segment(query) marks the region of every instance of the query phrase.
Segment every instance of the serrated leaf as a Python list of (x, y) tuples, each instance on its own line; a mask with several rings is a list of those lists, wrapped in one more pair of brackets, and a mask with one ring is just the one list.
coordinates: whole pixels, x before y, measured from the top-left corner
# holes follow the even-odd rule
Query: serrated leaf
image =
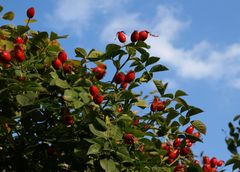
[(92, 144), (89, 148), (87, 154), (87, 155), (94, 154), (98, 154), (100, 151), (101, 147), (102, 146), (96, 143), (94, 144)]
[(101, 159), (100, 162), (101, 167), (107, 172), (117, 172), (118, 170), (115, 165), (114, 161), (111, 159)]
[(152, 57), (148, 58), (148, 59), (145, 64), (145, 66), (147, 66), (155, 63), (159, 61), (161, 59), (158, 57)]
[(10, 21), (14, 19), (14, 13), (11, 11), (7, 12), (3, 15), (3, 17), (2, 18), (6, 20), (10, 20)]
[(87, 51), (86, 53), (85, 49), (81, 48), (75, 48), (76, 57), (82, 57), (83, 58), (87, 56)]
[(150, 72), (155, 72), (164, 71), (168, 70), (168, 68), (160, 64), (153, 66), (150, 70)]
[(201, 121), (197, 120), (192, 121), (191, 123), (195, 129), (197, 129), (200, 133), (205, 134), (206, 134), (206, 128), (205, 123), (204, 125)]
[(19, 35), (21, 35), (27, 32), (27, 30), (28, 32), (30, 28), (28, 27), (30, 26), (23, 26), (19, 25), (18, 27), (17, 25), (17, 31)]

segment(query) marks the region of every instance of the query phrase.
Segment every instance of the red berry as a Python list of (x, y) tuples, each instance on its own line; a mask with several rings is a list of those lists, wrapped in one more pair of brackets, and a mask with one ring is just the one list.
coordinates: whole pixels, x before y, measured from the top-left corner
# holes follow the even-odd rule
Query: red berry
[(106, 72), (105, 69), (101, 68), (98, 66), (92, 69), (92, 70), (95, 75), (95, 77), (99, 80), (103, 78)]
[(104, 98), (102, 95), (98, 94), (96, 95), (94, 95), (93, 98), (94, 103), (99, 105), (100, 104), (101, 104)]
[(131, 35), (131, 41), (133, 42), (137, 42), (139, 39), (139, 32), (138, 31), (134, 31)]
[(73, 124), (74, 122), (74, 117), (71, 115), (67, 115), (63, 116), (63, 123), (68, 126)]
[(22, 76), (18, 76), (17, 79), (19, 81), (24, 81), (25, 79), (25, 77), (21, 75)]
[[(200, 134), (201, 136), (200, 132), (197, 132), (193, 133), (193, 136), (197, 138), (200, 138)], [(191, 142), (193, 143), (197, 142), (196, 141), (192, 139)]]
[(174, 159), (170, 158), (168, 158), (167, 161), (168, 165), (169, 164), (173, 163)]
[(62, 67), (62, 63), (61, 60), (57, 59), (56, 59), (52, 62), (52, 67), (53, 65), (54, 69), (58, 70)]
[(182, 172), (186, 170), (184, 170), (185, 168), (183, 164), (177, 164), (176, 167), (175, 167), (173, 172)]
[(135, 78), (135, 72), (134, 71), (129, 71), (125, 76), (125, 80), (123, 81), (129, 83), (132, 82)]
[(139, 40), (144, 41), (148, 38), (148, 36), (149, 32), (145, 30), (140, 32), (139, 33)]
[(27, 13), (28, 18), (33, 18), (35, 13), (35, 9), (33, 7), (29, 7), (31, 8), (28, 8)]
[(173, 150), (173, 151), (169, 153), (169, 158), (174, 159), (176, 159), (179, 153), (179, 151), (180, 150), (177, 149)]
[(1, 54), (1, 59), (5, 62), (7, 63), (11, 61), (12, 59), (12, 57), (9, 51), (3, 51)]
[(180, 138), (176, 138), (173, 143), (174, 147), (178, 147), (181, 146), (181, 139)]
[(210, 164), (210, 158), (208, 156), (204, 156), (203, 159), (203, 163), (206, 164)]
[(15, 57), (18, 61), (23, 62), (25, 60), (24, 51), (19, 50), (15, 50), (14, 53)]
[(125, 143), (125, 144), (129, 144), (130, 145), (134, 144), (134, 135), (130, 133), (126, 134), (124, 134), (123, 139)]
[(166, 106), (165, 105), (165, 101), (162, 101), (158, 103), (157, 106), (157, 110), (160, 111), (164, 110)]
[(121, 83), (121, 88), (123, 88), (125, 90), (128, 85), (128, 83), (124, 82)]
[(61, 51), (60, 51), (58, 55), (58, 59), (63, 63), (66, 62), (67, 58), (67, 53), (63, 50)]
[(120, 113), (124, 110), (123, 109), (121, 103), (118, 107), (117, 111)]
[(190, 153), (190, 148), (189, 147), (185, 147), (181, 150), (180, 154), (183, 156), (185, 156)]
[(223, 165), (224, 161), (223, 160), (219, 160), (217, 163), (217, 167), (218, 165), (219, 167)]
[(212, 172), (210, 164), (204, 164), (202, 168), (204, 172)]
[(125, 78), (125, 77), (124, 73), (120, 72), (118, 72), (114, 77), (114, 82), (117, 84), (119, 84), (123, 82)]
[(23, 44), (24, 42), (22, 38), (21, 37), (17, 37), (15, 40), (16, 43), (19, 44)]
[(71, 73), (73, 69), (73, 66), (70, 64), (64, 64), (63, 67), (64, 73)]
[(218, 163), (217, 159), (218, 158), (214, 157), (210, 160), (211, 167), (216, 167)]
[(191, 143), (190, 139), (185, 139), (186, 145), (186, 146), (191, 147), (192, 145), (192, 141)]
[(98, 88), (94, 85), (90, 86), (89, 90), (91, 95), (94, 96), (98, 94), (99, 94), (99, 92)]
[(139, 122), (140, 118), (138, 117), (134, 120), (133, 125), (135, 125), (135, 126), (139, 124)]
[(122, 43), (126, 42), (126, 37), (124, 32), (122, 31), (118, 32), (117, 31), (117, 35), (120, 42)]
[(193, 133), (194, 127), (193, 126), (189, 126), (185, 131), (186, 133), (191, 134)]
[(107, 69), (107, 66), (103, 63), (99, 63), (98, 66), (99, 67), (105, 70)]

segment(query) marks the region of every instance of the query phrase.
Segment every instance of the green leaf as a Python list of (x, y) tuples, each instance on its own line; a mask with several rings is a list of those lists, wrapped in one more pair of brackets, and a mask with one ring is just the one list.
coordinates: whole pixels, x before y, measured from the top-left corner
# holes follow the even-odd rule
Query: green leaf
[(135, 72), (139, 72), (143, 70), (144, 68), (144, 67), (140, 62), (134, 69)]
[(187, 95), (184, 91), (180, 90), (177, 90), (175, 94), (176, 99), (178, 97), (184, 96), (188, 96)]
[(100, 126), (102, 127), (106, 130), (108, 128), (105, 122), (101, 119), (97, 117), (96, 120), (98, 123), (98, 124), (102, 125)]
[(142, 55), (146, 57), (149, 57), (150, 55), (145, 49), (138, 47), (135, 49)]
[(150, 72), (155, 72), (164, 71), (168, 70), (168, 68), (160, 64), (153, 66), (150, 70)]
[(55, 32), (51, 32), (50, 37), (51, 42), (52, 41), (58, 39), (67, 38), (68, 36), (69, 35), (64, 35), (60, 36), (56, 33)]
[(3, 8), (4, 7), (0, 5), (0, 12), (2, 12)]
[(61, 78), (56, 78), (54, 79), (50, 82), (51, 87), (52, 86), (56, 86), (64, 89), (69, 88), (70, 88), (69, 83), (68, 85), (67, 81), (59, 79)]
[(148, 45), (143, 41), (138, 41), (136, 44), (137, 47), (141, 47), (149, 49), (151, 47)]
[(86, 53), (85, 49), (81, 48), (75, 48), (76, 57), (82, 57), (83, 58), (87, 56), (87, 51)]
[(101, 159), (100, 162), (101, 167), (107, 172), (117, 172), (118, 171), (113, 160), (111, 159)]
[(106, 52), (108, 53), (119, 50), (120, 48), (121, 50), (121, 46), (120, 46), (116, 44), (108, 44), (106, 47)]
[(198, 165), (191, 165), (187, 168), (187, 172), (203, 172), (202, 168)]
[(181, 98), (178, 97), (178, 98), (173, 99), (178, 102), (178, 103), (182, 105), (187, 109), (189, 108), (189, 107), (185, 100)]
[(193, 107), (187, 112), (186, 116), (188, 116), (189, 117), (203, 112), (203, 110), (199, 108), (195, 107)]
[(88, 55), (87, 58), (93, 59), (96, 58), (100, 58), (103, 54), (103, 53), (94, 49), (92, 49)]
[(158, 92), (162, 95), (160, 96), (164, 95), (165, 91), (167, 87), (168, 83), (164, 84), (163, 83), (162, 81), (158, 80), (153, 80), (154, 83), (157, 88)]
[(107, 139), (107, 134), (108, 133), (104, 132), (94, 129), (96, 128), (92, 125), (94, 124), (89, 124), (89, 128), (90, 130), (95, 136)]
[(6, 20), (10, 20), (10, 21), (14, 19), (14, 13), (12, 11), (8, 11), (10, 12), (5, 13), (2, 18)]
[(200, 133), (205, 134), (206, 134), (206, 128), (205, 123), (204, 125), (201, 121), (197, 120), (192, 121), (191, 123), (195, 129), (196, 128)]
[(236, 115), (238, 116), (235, 116), (233, 120), (236, 121), (240, 119), (240, 115)]
[(181, 125), (185, 125), (189, 123), (190, 119), (191, 118), (187, 117), (185, 118), (184, 116), (180, 116), (179, 119), (179, 123), (180, 121)]
[(32, 19), (28, 20), (30, 19), (25, 19), (24, 22), (27, 23), (34, 23), (38, 21), (36, 19)]
[(78, 97), (78, 93), (77, 92), (73, 90), (68, 89), (64, 91), (64, 100), (69, 101), (73, 101), (77, 99)]
[(146, 61), (145, 66), (147, 66), (155, 63), (159, 61), (161, 59), (158, 57), (150, 57), (149, 59), (148, 57), (147, 63)]
[(89, 148), (87, 154), (87, 155), (94, 154), (98, 154), (100, 151), (101, 147), (102, 146), (96, 143), (94, 144), (92, 144)]
[(119, 120), (128, 121), (132, 121), (132, 119), (129, 115), (125, 114), (122, 114), (118, 119), (117, 117), (116, 121), (121, 121)]
[(31, 91), (27, 92), (26, 94), (22, 95), (17, 95), (16, 98), (17, 102), (22, 106), (26, 106), (34, 104), (36, 97), (37, 99), (37, 94)]
[(148, 105), (146, 101), (142, 99), (138, 99), (138, 100), (135, 104), (135, 106), (137, 106), (144, 109), (144, 108), (148, 107)]
[(84, 103), (79, 100), (74, 100), (76, 101), (73, 101), (74, 108), (77, 109), (81, 108), (84, 104)]
[(18, 27), (17, 25), (17, 31), (19, 35), (21, 35), (27, 32), (27, 30), (28, 32), (30, 28), (28, 27), (30, 26), (23, 26), (19, 25)]

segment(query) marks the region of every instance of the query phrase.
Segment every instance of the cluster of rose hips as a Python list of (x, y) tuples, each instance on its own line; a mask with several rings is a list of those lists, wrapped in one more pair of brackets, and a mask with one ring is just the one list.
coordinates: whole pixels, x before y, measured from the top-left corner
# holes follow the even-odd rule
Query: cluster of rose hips
[[(192, 143), (195, 143), (195, 140), (191, 140), (187, 138), (182, 139), (180, 138), (176, 138), (173, 142), (173, 143), (170, 142), (166, 144), (162, 144), (162, 148), (166, 150), (167, 152), (166, 156), (168, 157), (167, 161), (170, 165), (179, 155), (183, 156), (187, 156), (191, 151), (190, 147), (192, 146)], [(200, 133), (198, 132), (193, 133), (194, 129), (194, 127), (193, 126), (189, 126), (185, 131), (187, 134), (192, 135), (195, 137), (200, 138)]]
[(216, 157), (211, 158), (211, 160), (208, 156), (204, 156), (203, 159), (203, 164), (202, 168), (204, 172), (215, 172), (217, 171), (217, 167), (221, 167), (223, 165), (224, 161), (223, 160), (219, 160), (219, 162)]
[(117, 74), (114, 76), (114, 82), (117, 84), (121, 84), (121, 88), (126, 89), (126, 88), (130, 82), (131, 84), (132, 80), (133, 82), (135, 78), (135, 72), (133, 71), (129, 71), (126, 75), (122, 72), (115, 73)]
[[(130, 38), (133, 43), (139, 41), (144, 41), (148, 38), (149, 32), (150, 31), (144, 30), (139, 32), (135, 30), (135, 31), (132, 32), (131, 37), (132, 38)], [(126, 40), (126, 35), (124, 31), (121, 31), (117, 32), (117, 35), (118, 39), (121, 43), (125, 43), (127, 39)], [(153, 34), (152, 36), (154, 36)]]
[(154, 99), (151, 105), (151, 110), (152, 112), (159, 111), (163, 111), (164, 110), (166, 106), (166, 102), (164, 101), (160, 101), (160, 100), (158, 97), (154, 97)]
[[(12, 61), (13, 58), (11, 57), (15, 57), (18, 62), (23, 62), (25, 60), (25, 56), (24, 51), (25, 51), (22, 45), (23, 43), (24, 45), (27, 41), (27, 36), (23, 41), (22, 37), (18, 36), (17, 38), (16, 36), (14, 43), (15, 43), (14, 50), (10, 51), (2, 50), (0, 50), (0, 60), (5, 63), (9, 63), (8, 64)], [(29, 7), (31, 8), (28, 8), (26, 13), (29, 19), (33, 18), (35, 14), (35, 11), (33, 7)]]
[(56, 71), (57, 70), (58, 70), (62, 68), (63, 66), (63, 71), (66, 73), (71, 73), (73, 69), (72, 65), (69, 63), (65, 63), (67, 60), (67, 53), (63, 50), (58, 53), (58, 57), (52, 61), (52, 65)]

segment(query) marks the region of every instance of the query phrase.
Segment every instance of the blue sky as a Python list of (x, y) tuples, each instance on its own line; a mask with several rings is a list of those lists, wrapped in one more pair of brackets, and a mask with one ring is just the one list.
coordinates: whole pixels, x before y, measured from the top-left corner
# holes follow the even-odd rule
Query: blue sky
[(227, 1), (219, 0), (184, 1), (182, 0), (153, 0), (149, 1), (137, 0), (45, 0), (38, 1), (30, 0), (22, 1), (16, 0), (1, 0), (1, 4), (5, 7), (5, 11), (12, 10), (16, 12), (16, 18), (13, 23), (20, 25), (25, 18), (25, 10), (32, 5), (36, 8), (36, 19), (39, 21), (31, 26), (34, 30), (41, 30), (54, 31), (60, 34), (69, 34), (69, 38), (60, 42), (72, 58), (74, 55), (74, 48), (78, 46), (88, 49), (95, 48), (103, 51), (105, 44), (112, 42), (118, 43), (114, 38), (117, 31), (123, 30), (130, 35), (131, 32), (136, 29), (146, 29), (159, 36), (159, 38), (150, 38), (147, 42), (152, 46), (151, 53), (161, 57), (161, 62), (169, 67), (170, 71), (155, 76), (155, 78), (164, 80), (169, 82), (171, 92), (177, 89), (183, 89), (190, 95), (186, 98), (191, 104), (201, 108), (206, 111), (197, 117), (207, 125), (208, 129), (207, 135), (204, 138), (204, 144), (198, 144), (193, 147), (196, 153), (203, 151), (210, 156), (215, 156), (221, 159), (226, 160), (230, 155), (227, 150), (224, 139), (226, 135), (221, 129), (227, 129), (227, 124), (236, 114), (240, 113), (239, 105), (240, 77), (240, 24), (239, 20), (240, 12), (239, 8), (240, 1), (236, 0)]

